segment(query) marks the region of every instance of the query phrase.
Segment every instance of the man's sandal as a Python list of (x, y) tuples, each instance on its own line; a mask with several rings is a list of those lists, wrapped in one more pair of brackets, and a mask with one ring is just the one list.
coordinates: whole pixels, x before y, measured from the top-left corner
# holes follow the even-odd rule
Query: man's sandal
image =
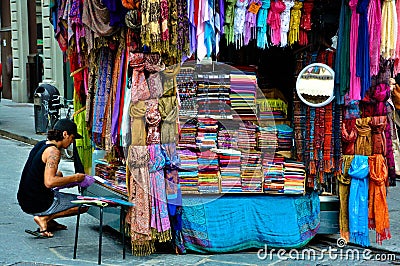
[(25, 229), (25, 232), (34, 236), (38, 238), (51, 238), (54, 236), (49, 236), (45, 234), (42, 234), (50, 231), (46, 230), (42, 230), (38, 229), (36, 231), (28, 230), (30, 229)]

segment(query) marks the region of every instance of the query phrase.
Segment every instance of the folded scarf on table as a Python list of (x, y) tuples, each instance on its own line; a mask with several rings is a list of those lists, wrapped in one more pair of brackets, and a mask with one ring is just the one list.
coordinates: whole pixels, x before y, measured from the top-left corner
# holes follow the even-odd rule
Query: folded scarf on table
[(343, 160), (342, 173), (338, 176), (339, 186), (339, 196), (340, 204), (339, 219), (340, 233), (341, 237), (346, 239), (346, 241), (350, 241), (349, 228), (349, 198), (351, 178), (348, 174), (349, 169), (352, 161), (355, 155), (343, 155)]
[(368, 213), (368, 225), (369, 229), (376, 229), (376, 242), (381, 245), (383, 240), (391, 239), (390, 228), (389, 215), (386, 197), (386, 189), (385, 184), (388, 177), (388, 170), (386, 165), (385, 158), (380, 154), (369, 156), (368, 160), (370, 172), (369, 192)]
[(368, 217), (368, 175), (369, 171), (368, 160), (368, 156), (355, 155), (351, 163), (348, 173), (351, 178), (350, 192), (349, 199), (349, 221), (350, 241), (351, 241), (362, 246), (369, 246)]

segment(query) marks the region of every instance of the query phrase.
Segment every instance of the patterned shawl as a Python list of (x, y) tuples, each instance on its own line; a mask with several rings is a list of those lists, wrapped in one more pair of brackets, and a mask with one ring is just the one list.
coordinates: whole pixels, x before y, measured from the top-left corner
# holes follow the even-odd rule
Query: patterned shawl
[(130, 53), (129, 56), (129, 66), (132, 67), (133, 71), (132, 70), (131, 97), (132, 95), (131, 101), (133, 104), (139, 101), (140, 100), (145, 100), (149, 99), (150, 95), (146, 79), (144, 72), (145, 62), (144, 54), (142, 53)]
[(130, 173), (129, 178), (127, 175), (129, 187), (128, 200), (134, 204), (134, 206), (128, 209), (128, 213), (126, 219), (127, 224), (130, 225), (130, 231), (133, 254), (137, 256), (146, 256), (155, 252), (154, 244), (151, 233), (150, 224), (151, 215), (150, 208), (151, 204), (150, 197), (150, 180), (148, 164), (149, 162), (149, 154), (147, 146), (131, 146), (129, 148), (127, 160), (127, 173)]
[(369, 192), (368, 209), (368, 225), (369, 229), (376, 229), (376, 241), (378, 244), (382, 244), (382, 241), (391, 238), (390, 229), (389, 214), (386, 197), (386, 189), (385, 184), (387, 180), (388, 176), (388, 170), (386, 165), (385, 158), (380, 154), (370, 156), (368, 160), (370, 172)]
[(158, 108), (158, 99), (151, 99), (146, 101), (146, 123), (148, 132), (147, 135), (147, 142), (146, 140), (147, 145), (156, 144), (160, 144), (161, 140), (160, 131), (159, 125), (161, 120), (161, 116), (159, 111)]
[(91, 30), (96, 34), (100, 36), (109, 36), (114, 34), (118, 29), (118, 27), (113, 27), (109, 25), (110, 19), (110, 15), (107, 7), (103, 4), (101, 0), (84, 0), (83, 5), (82, 22)]

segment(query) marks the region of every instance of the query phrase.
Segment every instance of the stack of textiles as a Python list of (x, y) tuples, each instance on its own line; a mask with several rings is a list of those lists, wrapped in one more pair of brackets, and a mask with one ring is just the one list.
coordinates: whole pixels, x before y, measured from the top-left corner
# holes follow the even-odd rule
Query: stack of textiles
[(263, 120), (274, 119), (285, 119), (287, 116), (287, 103), (284, 101), (280, 99), (269, 99), (261, 98), (256, 101), (257, 105), (258, 115), (259, 119)]
[(199, 118), (198, 121), (198, 129), (197, 133), (196, 142), (197, 147), (201, 150), (205, 150), (218, 147), (217, 146), (217, 139), (218, 125), (218, 121), (214, 119), (210, 118)]
[(176, 77), (177, 83), (177, 87), (179, 94), (181, 107), (180, 105), (179, 116), (196, 117), (197, 115), (197, 102), (196, 98), (197, 92), (197, 84), (194, 80), (194, 73), (195, 67), (181, 67), (179, 72)]
[(238, 135), (238, 121), (230, 120), (224, 120), (222, 123), (221, 121), (219, 125), (218, 138), (218, 148), (223, 149), (237, 149)]
[(198, 191), (201, 193), (219, 193), (219, 185), (220, 173), (219, 168), (218, 155), (210, 150), (206, 150), (208, 151), (203, 151), (198, 153)]
[(230, 192), (242, 192), (241, 183), (241, 152), (236, 150), (230, 149), (215, 149), (211, 150), (218, 154), (219, 162), (221, 177), (221, 193)]
[(262, 192), (262, 169), (261, 152), (253, 150), (251, 151), (247, 150), (243, 150), (241, 154), (241, 172), (242, 192)]
[(258, 127), (257, 134), (257, 146), (258, 150), (274, 152), (278, 147), (277, 129), (273, 126), (268, 126), (266, 127)]
[(95, 176), (97, 176), (107, 181), (110, 181), (112, 184), (113, 182), (113, 174), (114, 170), (112, 166), (104, 159), (99, 159), (95, 160)]
[(238, 148), (240, 149), (251, 150), (255, 150), (257, 146), (256, 135), (257, 126), (251, 123), (240, 123), (238, 133)]
[(115, 179), (116, 181), (115, 188), (120, 191), (126, 194), (127, 193), (126, 180), (126, 166), (118, 166), (115, 172)]
[(230, 100), (230, 76), (227, 74), (215, 72), (203, 72), (198, 74), (197, 75), (197, 95), (198, 113), (198, 117), (210, 117), (218, 119), (219, 118), (232, 118)]
[(198, 191), (197, 187), (198, 183), (198, 166), (197, 157), (196, 153), (186, 149), (181, 150), (177, 150), (178, 154), (181, 164), (178, 170), (179, 181), (181, 189), (181, 191), (188, 192), (196, 192)]
[(264, 181), (264, 192), (278, 192), (283, 193), (284, 191), (284, 158), (279, 156), (264, 156), (262, 164), (263, 165)]
[(279, 124), (281, 125), (276, 125), (276, 127), (278, 135), (278, 150), (283, 151), (287, 151), (291, 150), (293, 143), (293, 129), (289, 126), (285, 124)]
[(181, 124), (180, 136), (178, 144), (178, 148), (196, 148), (196, 144), (197, 124), (197, 120), (195, 119), (191, 119), (186, 121), (185, 122), (182, 126)]
[(256, 77), (254, 73), (245, 73), (238, 71), (232, 71), (230, 77), (230, 96), (231, 104), (233, 112), (233, 118), (239, 118), (245, 120), (256, 120), (257, 118), (256, 95), (257, 81)]
[(284, 193), (287, 194), (304, 194), (306, 175), (305, 170), (305, 166), (303, 162), (299, 162), (290, 160), (286, 160), (284, 164)]

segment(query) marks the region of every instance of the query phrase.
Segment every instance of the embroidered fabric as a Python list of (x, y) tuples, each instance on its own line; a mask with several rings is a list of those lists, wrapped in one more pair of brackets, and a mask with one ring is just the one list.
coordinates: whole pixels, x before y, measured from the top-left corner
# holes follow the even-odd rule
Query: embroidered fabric
[(149, 99), (150, 95), (148, 86), (144, 72), (145, 64), (145, 58), (143, 53), (135, 53), (129, 52), (129, 66), (132, 67), (131, 102), (134, 104), (140, 100), (145, 100)]
[(158, 109), (158, 99), (151, 99), (146, 101), (146, 115), (147, 135), (147, 139), (146, 143), (147, 145), (156, 144), (160, 144), (161, 140), (159, 125), (161, 121), (161, 115)]
[(248, 0), (237, 0), (235, 9), (234, 14), (235, 14), (234, 21), (234, 38), (235, 44), (237, 49), (243, 46), (244, 30), (246, 15), (246, 9), (248, 5)]

